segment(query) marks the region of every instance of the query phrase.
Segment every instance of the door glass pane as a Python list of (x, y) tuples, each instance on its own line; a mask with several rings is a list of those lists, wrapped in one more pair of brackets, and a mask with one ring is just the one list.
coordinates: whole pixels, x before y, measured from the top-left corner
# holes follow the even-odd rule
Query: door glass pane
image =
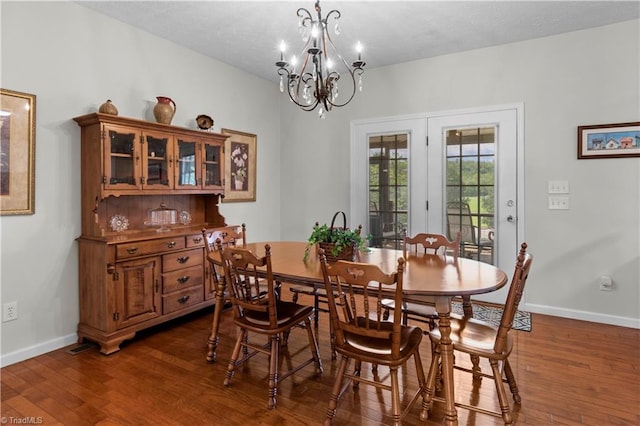
[(395, 134), (393, 135), (373, 136), (369, 138), (368, 154), (369, 158), (369, 228), (372, 238), (369, 244), (373, 247), (401, 248), (401, 244), (408, 222), (408, 134)]
[(178, 186), (195, 186), (197, 182), (196, 181), (196, 142), (178, 140)]
[(495, 236), (494, 220), (495, 208), (495, 127), (484, 127), (481, 128), (457, 129), (446, 131), (447, 156), (446, 161), (447, 167), (446, 174), (447, 234), (450, 239), (455, 239), (459, 231), (461, 235), (460, 255), (493, 264), (493, 243)]
[(147, 135), (146, 137), (147, 157), (147, 178), (146, 183), (148, 186), (157, 185), (165, 186), (169, 184), (168, 171), (168, 138), (158, 138)]
[(133, 153), (136, 133), (121, 133), (113, 130), (109, 130), (110, 152), (110, 169), (109, 184), (122, 184), (135, 185), (134, 166), (134, 157)]

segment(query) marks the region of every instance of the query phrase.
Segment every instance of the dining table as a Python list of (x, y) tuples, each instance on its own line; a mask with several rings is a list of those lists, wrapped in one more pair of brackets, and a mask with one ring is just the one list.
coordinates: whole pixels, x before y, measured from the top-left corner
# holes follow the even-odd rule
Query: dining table
[[(438, 324), (441, 334), (440, 344), (442, 375), (442, 389), (445, 402), (445, 425), (457, 425), (457, 413), (455, 405), (453, 381), (453, 346), (450, 337), (451, 300), (455, 297), (463, 297), (463, 300), (469, 300), (470, 296), (495, 291), (503, 287), (509, 281), (506, 273), (495, 266), (475, 260), (449, 255), (438, 255), (422, 253), (406, 253), (401, 250), (386, 248), (371, 248), (357, 253), (355, 261), (378, 265), (383, 271), (390, 273), (396, 270), (399, 257), (405, 257), (403, 277), (403, 295), (408, 298), (419, 296), (432, 296), (435, 300), (435, 307), (439, 317)], [(316, 247), (313, 245), (305, 258), (308, 242), (292, 241), (265, 242), (247, 243), (245, 248), (260, 256), (265, 255), (265, 245), (269, 243), (271, 256), (272, 273), (276, 282), (313, 286), (317, 288), (325, 284)], [(207, 361), (215, 362), (219, 339), (218, 330), (224, 305), (225, 284), (224, 279), (220, 279), (217, 284), (213, 323), (208, 343)], [(219, 268), (221, 264), (218, 250), (213, 250), (208, 256), (208, 260)]]

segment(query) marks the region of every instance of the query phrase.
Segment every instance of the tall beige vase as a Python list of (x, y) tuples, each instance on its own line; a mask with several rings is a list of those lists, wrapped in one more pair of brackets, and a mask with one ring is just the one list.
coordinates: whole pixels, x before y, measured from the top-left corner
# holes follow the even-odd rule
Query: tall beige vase
[(176, 104), (171, 98), (162, 96), (157, 96), (157, 103), (154, 107), (153, 111), (155, 118), (158, 123), (166, 124), (170, 124), (175, 114), (176, 110)]

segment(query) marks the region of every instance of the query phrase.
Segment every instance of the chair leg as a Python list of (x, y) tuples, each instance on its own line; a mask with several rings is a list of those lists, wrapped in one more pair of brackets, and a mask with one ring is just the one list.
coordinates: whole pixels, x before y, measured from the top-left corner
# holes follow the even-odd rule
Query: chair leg
[(307, 331), (309, 342), (309, 344), (315, 367), (316, 374), (319, 375), (323, 373), (323, 368), (321, 358), (320, 360), (319, 347), (317, 341), (315, 337), (314, 331), (311, 327), (311, 322), (308, 318), (305, 322), (305, 327)]
[(229, 362), (223, 385), (229, 387), (234, 374), (241, 348), (244, 347), (242, 343), (246, 341), (246, 335), (247, 333), (245, 329), (239, 329), (237, 339)]
[(329, 323), (330, 333), (331, 357), (332, 361), (337, 359), (337, 352), (335, 348), (335, 335), (333, 329), (333, 325), (330, 319)]
[[(361, 368), (362, 362), (359, 360), (355, 360), (354, 365), (354, 370), (353, 375), (357, 377), (361, 377)], [(354, 391), (358, 389), (359, 387), (359, 382), (360, 381), (354, 380), (352, 384), (353, 389)]]
[(243, 357), (245, 357), (247, 356), (249, 352), (248, 347), (249, 336), (248, 332), (245, 331), (244, 333), (244, 337), (242, 341), (242, 349)]
[(348, 364), (349, 358), (342, 356), (336, 373), (336, 377), (330, 398), (329, 405), (326, 414), (325, 426), (330, 426), (334, 417), (336, 413), (337, 405), (344, 379), (344, 374), (346, 370)]
[(403, 311), (402, 316), (402, 324), (406, 326), (408, 323), (408, 313), (405, 312), (407, 311)]
[(505, 375), (515, 402), (517, 404), (521, 404), (521, 396), (520, 398), (518, 387), (509, 362), (508, 359), (505, 359), (504, 364), (504, 369)]
[(400, 400), (399, 390), (398, 371), (398, 366), (391, 366), (390, 369), (391, 382), (392, 404), (392, 426), (401, 426)]
[(427, 398), (426, 381), (424, 373), (424, 370), (419, 352), (414, 353), (414, 360), (415, 364), (416, 372), (418, 379), (422, 401), (419, 420), (423, 421), (427, 420), (428, 412), (428, 405), (426, 401)]
[(481, 369), (480, 364), (480, 360), (479, 356), (475, 355), (470, 355), (470, 359), (472, 363), (472, 371), (473, 379), (476, 380), (482, 380)]
[(497, 360), (490, 360), (490, 364), (493, 372), (495, 385), (498, 396), (499, 403), (502, 414), (502, 417), (505, 425), (513, 425), (513, 422), (507, 396), (506, 391), (503, 384), (502, 375), (499, 368), (499, 364)]
[(276, 404), (277, 391), (278, 379), (278, 360), (280, 341), (279, 343), (280, 337), (278, 334), (273, 334), (275, 335), (270, 336), (271, 350), (270, 355), (268, 383), (269, 388), (268, 399), (268, 408), (271, 409), (275, 408)]
[[(427, 410), (429, 410), (431, 405), (432, 399), (435, 393), (436, 382), (440, 366), (439, 364), (440, 356), (439, 346), (432, 342), (432, 358), (430, 368), (427, 376), (426, 383), (426, 396), (423, 403), (426, 405)], [(427, 415), (428, 418), (428, 412)]]
[(283, 347), (287, 346), (288, 344), (288, 340), (291, 330), (287, 330), (282, 333), (282, 339), (281, 343)]
[(319, 297), (317, 293), (315, 293), (314, 296), (314, 324), (315, 328), (318, 328), (319, 318)]

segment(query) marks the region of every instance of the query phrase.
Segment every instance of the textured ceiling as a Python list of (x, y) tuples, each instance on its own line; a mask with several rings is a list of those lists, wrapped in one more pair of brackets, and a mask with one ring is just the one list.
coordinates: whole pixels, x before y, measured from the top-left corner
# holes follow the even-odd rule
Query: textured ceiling
[[(367, 63), (366, 69), (485, 47), (498, 45), (610, 24), (640, 18), (640, 1), (521, 1), (321, 1), (323, 16), (332, 9), (338, 9), (342, 15), (340, 22), (342, 33), (333, 40), (349, 63), (355, 58), (354, 44), (359, 40), (363, 46), (363, 58)], [(301, 6), (313, 11), (314, 2), (310, 0), (294, 1), (77, 1), (82, 5), (148, 32), (263, 78), (276, 81), (278, 77), (274, 63), (279, 57), (278, 47), (282, 39), (296, 50), (303, 47), (297, 29), (296, 10)]]

